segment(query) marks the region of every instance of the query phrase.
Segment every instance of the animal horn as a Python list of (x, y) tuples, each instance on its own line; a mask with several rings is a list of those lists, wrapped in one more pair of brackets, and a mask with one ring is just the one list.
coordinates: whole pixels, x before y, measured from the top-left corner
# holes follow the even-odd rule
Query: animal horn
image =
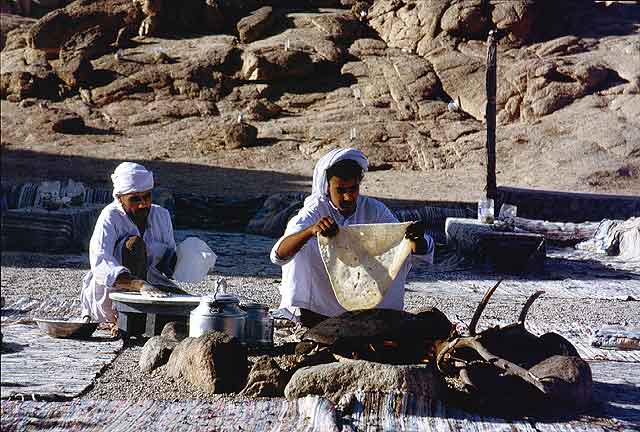
[(470, 324), (469, 329), (470, 335), (474, 336), (476, 333), (476, 327), (481, 315), (485, 308), (490, 298), (501, 283), (504, 279), (500, 279), (496, 284), (485, 293), (481, 301), (475, 311)]
[(524, 325), (527, 313), (528, 313), (529, 309), (535, 300), (540, 296), (546, 292), (544, 291), (537, 291), (528, 298), (521, 311), (518, 319), (518, 323)]

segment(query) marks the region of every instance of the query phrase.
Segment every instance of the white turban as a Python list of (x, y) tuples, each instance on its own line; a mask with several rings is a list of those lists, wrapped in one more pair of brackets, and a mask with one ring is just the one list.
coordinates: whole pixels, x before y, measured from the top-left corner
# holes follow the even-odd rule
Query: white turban
[(334, 149), (322, 157), (315, 165), (313, 176), (312, 191), (311, 195), (305, 199), (305, 205), (306, 205), (315, 199), (322, 197), (327, 194), (327, 189), (328, 185), (326, 175), (326, 170), (341, 160), (354, 160), (362, 169), (365, 173), (368, 169), (368, 160), (364, 154), (359, 150), (352, 148), (347, 148), (345, 149)]
[(153, 173), (140, 164), (129, 162), (124, 162), (118, 165), (111, 176), (113, 184), (113, 197), (134, 192), (141, 192), (149, 190), (154, 187)]

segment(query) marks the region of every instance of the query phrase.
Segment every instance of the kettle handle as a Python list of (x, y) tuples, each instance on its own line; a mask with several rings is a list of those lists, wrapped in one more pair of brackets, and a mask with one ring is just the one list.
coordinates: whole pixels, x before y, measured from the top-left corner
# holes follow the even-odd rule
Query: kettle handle
[(214, 299), (217, 299), (218, 292), (221, 288), (222, 289), (221, 293), (226, 295), (227, 288), (227, 284), (225, 279), (221, 278), (217, 278), (216, 281), (215, 286)]

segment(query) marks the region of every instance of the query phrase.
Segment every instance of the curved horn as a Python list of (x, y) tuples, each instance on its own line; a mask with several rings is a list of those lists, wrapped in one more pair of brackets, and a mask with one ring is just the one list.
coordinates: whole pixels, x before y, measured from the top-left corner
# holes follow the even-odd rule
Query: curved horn
[(535, 300), (540, 296), (546, 292), (544, 291), (537, 291), (528, 298), (521, 311), (518, 319), (518, 323), (522, 325), (524, 325), (527, 313), (528, 313), (529, 309)]
[(500, 279), (496, 284), (485, 293), (481, 301), (477, 307), (472, 318), (469, 328), (470, 335), (474, 336), (476, 333), (476, 327), (481, 315), (485, 308), (490, 298), (501, 283), (504, 279)]

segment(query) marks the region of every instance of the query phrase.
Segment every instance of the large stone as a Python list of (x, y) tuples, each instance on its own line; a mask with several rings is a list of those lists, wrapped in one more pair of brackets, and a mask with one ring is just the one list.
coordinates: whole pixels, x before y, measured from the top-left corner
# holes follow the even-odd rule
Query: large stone
[(218, 332), (211, 332), (197, 338), (188, 337), (177, 345), (170, 357), (166, 370), (167, 375), (177, 379), (181, 377), (196, 387), (208, 392), (219, 393), (238, 392), (245, 386), (248, 368), (246, 347), (242, 346), (238, 340), (224, 333)]
[[(494, 25), (497, 29), (501, 30), (512, 39), (520, 41), (525, 41), (532, 35), (537, 16), (536, 3), (526, 0), (515, 0), (507, 2), (499, 2), (494, 5), (491, 10), (491, 19)], [(545, 19), (549, 20), (550, 17), (546, 16)]]
[(527, 78), (527, 83), (519, 114), (523, 120), (532, 120), (560, 109), (592, 91), (607, 80), (612, 71), (604, 65), (590, 61), (577, 63), (568, 59), (558, 59), (537, 62), (528, 67)]
[(367, 56), (381, 56), (386, 55), (387, 46), (385, 42), (377, 39), (362, 38), (357, 40), (353, 42), (349, 49), (349, 54), (354, 56), (360, 58)]
[(409, 52), (416, 52), (420, 43), (424, 43), (435, 38), (441, 30), (440, 20), (450, 4), (451, 0), (428, 0), (416, 2), (388, 0), (377, 0), (369, 11), (370, 25), (390, 47), (399, 48)]
[(441, 19), (441, 28), (448, 33), (461, 36), (468, 38), (479, 38), (486, 34), (488, 24), (488, 20), (485, 14), (485, 8), (482, 0), (462, 0), (454, 3), (446, 10)]
[(435, 399), (443, 399), (445, 387), (442, 376), (430, 365), (407, 365), (397, 366), (357, 360), (332, 363), (302, 368), (294, 373), (285, 389), (285, 395), (289, 400), (310, 395), (316, 395), (324, 397), (337, 404), (344, 395), (360, 390), (367, 391), (393, 392), (397, 391), (406, 392)]
[(160, 336), (170, 340), (177, 341), (181, 341), (188, 336), (188, 330), (185, 322), (172, 321), (165, 324), (163, 328)]
[(269, 28), (273, 21), (272, 13), (273, 9), (269, 6), (265, 6), (255, 11), (250, 15), (241, 19), (237, 25), (237, 29), (241, 42), (246, 43), (252, 42), (261, 38)]
[(499, 231), (498, 225), (482, 223), (476, 219), (456, 218), (447, 218), (445, 228), (447, 245), (459, 255), (467, 258), (473, 263), (503, 271), (514, 272), (519, 272), (531, 270), (539, 270), (543, 267), (546, 255), (546, 244), (544, 236), (525, 232), (509, 232)]
[[(321, 63), (340, 63), (344, 57), (344, 51), (311, 23), (311, 18), (306, 15), (301, 15), (305, 18), (286, 17), (297, 23), (301, 27), (290, 28), (276, 35), (256, 41), (247, 46), (245, 53), (249, 52), (258, 57), (263, 58), (269, 63), (284, 66), (293, 67), (303, 58), (295, 57), (289, 59), (293, 52), (303, 53), (305, 58), (305, 62), (314, 65)], [(249, 75), (243, 74), (245, 78)]]
[(0, 98), (16, 101), (31, 97), (38, 98), (56, 100), (60, 99), (61, 95), (60, 88), (61, 82), (58, 76), (51, 70), (41, 67), (36, 67), (21, 71), (2, 73), (0, 80)]
[(136, 8), (131, 0), (110, 0), (104, 1), (84, 0), (71, 3), (64, 8), (55, 10), (43, 17), (31, 27), (27, 36), (27, 43), (29, 47), (44, 50), (53, 58), (57, 57), (60, 49), (64, 43), (77, 33), (82, 32), (92, 27), (99, 26), (105, 38), (111, 42), (115, 41), (118, 31), (123, 27), (131, 25), (137, 26), (142, 18), (140, 11)]
[(267, 356), (263, 356), (256, 361), (250, 371), (246, 387), (242, 391), (243, 395), (251, 397), (280, 397), (284, 396), (284, 389), (291, 376), (291, 372), (287, 372), (282, 369), (275, 360)]
[(94, 71), (90, 61), (87, 57), (80, 55), (77, 56), (58, 63), (55, 68), (57, 75), (64, 83), (73, 88), (85, 86), (91, 82), (92, 76)]
[(224, 138), (225, 148), (229, 149), (233, 149), (249, 147), (255, 145), (258, 131), (256, 127), (244, 122), (232, 122), (226, 125), (224, 133)]
[(278, 117), (282, 111), (282, 108), (278, 105), (266, 99), (261, 99), (257, 100), (253, 100), (249, 102), (245, 110), (246, 115), (249, 120), (263, 121)]
[(104, 31), (102, 27), (97, 25), (76, 33), (64, 42), (60, 48), (59, 57), (62, 63), (68, 62), (74, 58), (79, 57), (84, 57), (90, 60), (101, 56), (111, 50), (110, 44), (113, 42), (113, 35)]
[(592, 374), (588, 363), (579, 357), (571, 356), (556, 355), (545, 359), (528, 370), (534, 376), (539, 378), (544, 382), (548, 392), (546, 397), (547, 401), (551, 403), (554, 409), (569, 407), (579, 410), (585, 409), (591, 406), (592, 396)]
[(139, 364), (140, 369), (145, 372), (149, 372), (167, 363), (171, 354), (179, 342), (161, 335), (150, 338), (145, 344), (140, 355)]
[(342, 74), (356, 78), (357, 83), (354, 87), (354, 97), (360, 100), (363, 106), (375, 106), (382, 100), (388, 101), (392, 106), (398, 120), (411, 120), (420, 118), (422, 109), (428, 101), (440, 97), (442, 90), (439, 79), (431, 65), (428, 61), (417, 56), (400, 53), (384, 57), (374, 56), (363, 57), (361, 62), (347, 63), (342, 69)]
[(242, 76), (248, 80), (261, 80), (272, 81), (272, 80), (307, 76), (313, 72), (313, 62), (309, 54), (303, 51), (293, 50), (285, 50), (281, 47), (275, 47), (271, 50), (258, 53), (250, 51), (244, 53), (243, 60)]
[(319, 30), (321, 34), (330, 39), (336, 41), (351, 41), (357, 39), (365, 33), (365, 28), (361, 22), (351, 13), (345, 13), (341, 14), (321, 15), (310, 19), (315, 28)]
[[(35, 23), (36, 19), (21, 16), (9, 13), (2, 13), (2, 18), (0, 21), (0, 50), (4, 49), (7, 44), (9, 49), (14, 49), (19, 48), (25, 45), (24, 34), (28, 27)], [(20, 43), (16, 45), (16, 39), (23, 39)], [(12, 37), (8, 35), (12, 33)]]
[[(428, 0), (416, 2), (407, 0), (377, 0), (371, 8), (369, 15), (373, 17), (369, 23), (390, 46), (399, 48), (413, 52), (420, 51), (420, 46), (428, 45), (444, 32), (468, 39), (484, 39), (489, 26), (497, 27), (510, 39), (515, 42), (522, 42), (532, 38), (534, 34), (541, 35), (553, 34), (557, 26), (556, 22), (567, 19), (558, 10), (566, 11), (569, 16), (575, 9), (560, 7), (555, 11), (552, 7), (547, 14), (541, 13), (542, 7), (536, 3), (526, 0), (517, 0), (497, 3), (488, 8), (482, 0)], [(550, 31), (535, 28), (544, 16), (544, 27)]]

